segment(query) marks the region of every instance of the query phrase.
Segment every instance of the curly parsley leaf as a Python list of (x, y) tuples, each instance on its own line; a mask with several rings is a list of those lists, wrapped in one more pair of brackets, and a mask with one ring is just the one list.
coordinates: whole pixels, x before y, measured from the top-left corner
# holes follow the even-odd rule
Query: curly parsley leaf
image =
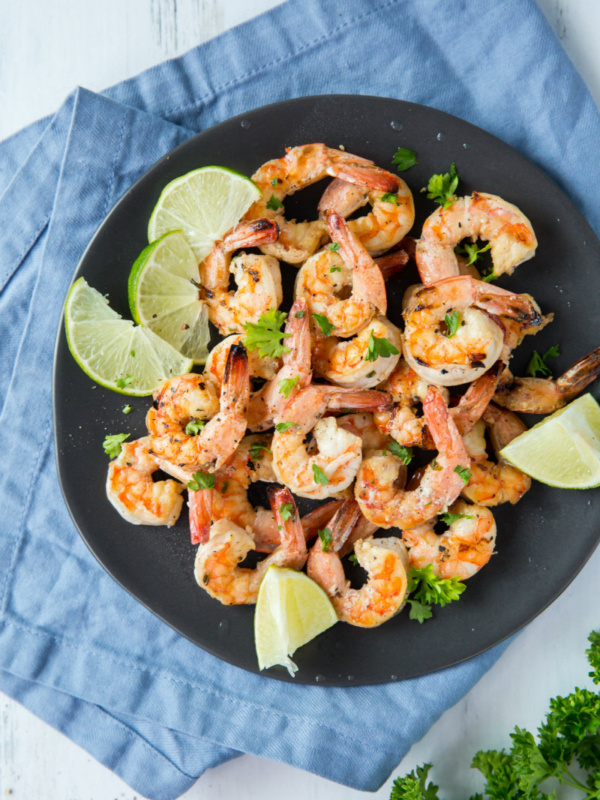
[(121, 453), (121, 443), (129, 438), (130, 434), (117, 434), (113, 435), (107, 435), (104, 440), (103, 444), (103, 448), (106, 454), (112, 459), (116, 458)]
[(257, 323), (248, 322), (243, 325), (246, 335), (243, 342), (249, 351), (257, 349), (261, 358), (276, 358), (280, 357), (290, 349), (284, 346), (282, 340), (291, 336), (291, 334), (285, 333), (281, 329), (287, 317), (287, 313), (274, 309), (270, 309), (260, 316)]
[(326, 336), (330, 336), (335, 327), (335, 326), (331, 324), (327, 317), (324, 315), (316, 314), (311, 315), (315, 321), (318, 325), (322, 332)]
[(396, 165), (399, 172), (404, 171), (417, 164), (417, 158), (415, 152), (407, 148), (399, 147), (394, 155), (391, 162)]
[(586, 652), (589, 663), (593, 670), (589, 675), (593, 680), (595, 684), (600, 684), (600, 632), (593, 631), (589, 636), (590, 648)]
[(195, 471), (192, 476), (192, 480), (188, 481), (187, 486), (191, 491), (199, 491), (205, 489), (213, 489), (215, 485), (216, 479), (214, 474), (209, 474), (202, 471)]
[(408, 593), (415, 595), (407, 601), (411, 605), (410, 618), (421, 622), (431, 617), (431, 606), (435, 604), (442, 606), (457, 600), (465, 589), (465, 584), (457, 578), (441, 578), (436, 575), (432, 565), (428, 564), (423, 568), (410, 567), (408, 574)]
[(401, 446), (397, 441), (391, 441), (385, 448), (382, 455), (386, 456), (388, 452), (402, 460), (405, 465), (407, 465), (413, 460), (413, 451), (412, 447)]
[(545, 354), (542, 355), (535, 349), (526, 368), (526, 375), (533, 377), (548, 377), (552, 376), (552, 371), (545, 362), (549, 358), (554, 358), (560, 355), (559, 345), (556, 345), (548, 349)]
[(267, 447), (267, 441), (262, 442), (255, 442), (251, 444), (249, 449), (250, 457), (252, 461), (259, 461), (263, 459), (264, 455), (264, 451), (270, 453), (273, 451)]
[(322, 552), (329, 552), (331, 548), (332, 542), (332, 534), (329, 528), (325, 527), (324, 529), (318, 531), (318, 535), (321, 541)]
[(393, 355), (399, 354), (399, 350), (384, 337), (377, 337), (371, 330), (365, 361), (374, 362), (380, 357), (387, 358)]
[(439, 800), (438, 787), (431, 782), (426, 783), (431, 764), (425, 764), (402, 777), (396, 778), (393, 783), (390, 796), (390, 800)]
[(283, 208), (283, 203), (272, 193), (270, 198), (266, 204), (266, 208), (270, 210), (276, 211)]
[(323, 471), (318, 465), (313, 464), (312, 468), (314, 479), (315, 484), (325, 485), (329, 484), (329, 479)]
[(454, 469), (454, 473), (455, 472), (461, 477), (465, 484), (465, 486), (468, 485), (472, 475), (471, 471), (467, 468), (462, 467), (457, 465)]
[(199, 434), (201, 430), (205, 427), (205, 421), (200, 419), (196, 420), (191, 420), (186, 426), (185, 431), (186, 435), (192, 436)]
[(296, 377), (288, 379), (283, 379), (278, 382), (279, 392), (281, 394), (286, 398), (288, 398), (294, 388), (300, 381), (300, 376), (296, 376)]
[(481, 254), (491, 249), (491, 243), (489, 242), (483, 247), (479, 248), (476, 242), (471, 243), (466, 243), (463, 245), (459, 245), (454, 249), (457, 254), (469, 256), (466, 266), (470, 266), (479, 260)]
[(462, 320), (461, 314), (458, 310), (454, 310), (449, 314), (445, 314), (444, 321), (446, 328), (445, 334), (447, 338), (453, 338), (456, 334), (461, 324)]
[(440, 174), (435, 174), (430, 178), (427, 188), (427, 197), (441, 204), (444, 209), (448, 208), (456, 200), (455, 193), (459, 181), (459, 177), (453, 162), (448, 173)]

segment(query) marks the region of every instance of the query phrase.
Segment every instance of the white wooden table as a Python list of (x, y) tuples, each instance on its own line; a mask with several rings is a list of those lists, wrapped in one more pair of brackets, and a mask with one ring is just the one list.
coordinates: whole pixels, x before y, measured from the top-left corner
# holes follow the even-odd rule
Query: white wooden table
[[(76, 84), (98, 91), (192, 47), (234, 25), (276, 5), (278, 0), (139, 0), (96, 0), (92, 3), (67, 0), (0, 0), (0, 139), (55, 109)], [(447, 800), (461, 800), (479, 788), (476, 775), (467, 768), (476, 749), (505, 747), (515, 724), (535, 729), (546, 710), (549, 697), (589, 683), (584, 652), (589, 631), (600, 626), (600, 607), (597, 588), (600, 559), (599, 550), (565, 593), (522, 633), (497, 664), (463, 700), (447, 712), (410, 752), (394, 774), (401, 774), (426, 761), (435, 762), (434, 777)], [(102, 800), (113, 798), (134, 799), (135, 792), (76, 745), (0, 693), (0, 795), (29, 800)], [(185, 796), (186, 800), (239, 798), (253, 800), (350, 800), (364, 795), (287, 766), (244, 756), (206, 773)], [(538, 0), (600, 106), (600, 0)], [(374, 797), (388, 799), (391, 780)]]

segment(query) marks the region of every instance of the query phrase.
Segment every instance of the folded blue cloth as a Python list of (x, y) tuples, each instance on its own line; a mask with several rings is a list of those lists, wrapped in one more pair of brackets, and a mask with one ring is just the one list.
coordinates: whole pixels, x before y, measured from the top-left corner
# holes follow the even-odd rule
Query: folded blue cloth
[(464, 664), (423, 678), (381, 686), (342, 689), (296, 686), (245, 673), (203, 652), (150, 613), (106, 575), (75, 531), (58, 487), (52, 431), (51, 395), (53, 348), (63, 302), (75, 268), (90, 238), (118, 198), (154, 161), (195, 132), (254, 107), (295, 96), (332, 92), (382, 95), (424, 103), (463, 117), (502, 138), (543, 167), (568, 193), (599, 232), (600, 210), (595, 200), (600, 171), (596, 155), (600, 124), (592, 99), (532, 0), (505, 0), (501, 3), (436, 0), (293, 0), (185, 55), (98, 95), (79, 88), (55, 115), (0, 143), (0, 434), (5, 458), (0, 483), (3, 506), (0, 528), (0, 688), (80, 744), (138, 791), (154, 800), (171, 800), (186, 790), (208, 768), (245, 752), (279, 760), (360, 789), (375, 790), (445, 709), (457, 702), (501, 654), (504, 644)]

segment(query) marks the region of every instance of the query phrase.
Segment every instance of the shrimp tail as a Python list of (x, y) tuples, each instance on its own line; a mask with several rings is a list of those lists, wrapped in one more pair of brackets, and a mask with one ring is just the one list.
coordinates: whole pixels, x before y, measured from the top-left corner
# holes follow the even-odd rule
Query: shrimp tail
[(306, 559), (306, 541), (302, 524), (294, 498), (290, 490), (286, 487), (282, 488), (270, 486), (266, 489), (277, 526), (281, 526), (281, 543), (287, 551), (297, 553), (299, 557), (299, 565), (295, 569), (301, 569)]
[(188, 495), (189, 517), (191, 540), (191, 544), (202, 544), (208, 542), (210, 535), (213, 489), (201, 489), (197, 491), (190, 490)]
[(373, 412), (390, 410), (392, 406), (392, 400), (388, 394), (380, 391), (370, 390), (337, 389), (333, 394), (328, 404), (329, 409), (334, 410), (352, 409), (356, 411)]
[(244, 223), (238, 226), (225, 236), (223, 243), (226, 251), (231, 252), (238, 249), (246, 247), (257, 247), (273, 243), (278, 239), (279, 233), (279, 227), (276, 221), (264, 218), (259, 218)]
[(247, 350), (243, 344), (238, 343), (232, 345), (229, 351), (224, 374), (224, 378), (221, 390), (221, 408), (233, 406), (244, 409), (244, 415), (248, 402), (250, 389), (249, 376), (249, 366)]
[(342, 153), (338, 151), (329, 151), (335, 155), (331, 156), (332, 172), (338, 178), (357, 185), (368, 187), (372, 190), (392, 193), (398, 190), (399, 184), (398, 179), (392, 174), (374, 165), (372, 161), (360, 158), (354, 155)]
[(600, 375), (600, 348), (597, 348), (580, 359), (569, 369), (556, 380), (557, 387), (562, 395), (565, 402), (573, 398), (577, 395)]
[(383, 256), (378, 257), (374, 259), (381, 272), (384, 281), (386, 281), (394, 275), (401, 271), (409, 263), (409, 255), (405, 250), (397, 248)]
[(343, 548), (357, 523), (361, 515), (360, 509), (357, 500), (344, 500), (328, 524), (332, 539), (331, 549), (335, 552), (339, 552)]

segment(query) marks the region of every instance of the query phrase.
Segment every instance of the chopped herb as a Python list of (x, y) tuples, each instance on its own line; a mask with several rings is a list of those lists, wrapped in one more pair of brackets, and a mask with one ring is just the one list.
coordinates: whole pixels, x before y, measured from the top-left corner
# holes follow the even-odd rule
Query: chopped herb
[(287, 399), (294, 388), (298, 384), (300, 380), (300, 376), (296, 376), (295, 378), (283, 379), (278, 382), (279, 393), (284, 395)]
[(319, 326), (322, 332), (326, 336), (330, 336), (335, 327), (335, 326), (331, 324), (327, 317), (324, 315), (316, 314), (312, 314), (313, 318)]
[(329, 249), (332, 251), (336, 252), (339, 251), (340, 247), (340, 244), (336, 242), (329, 244)]
[(356, 566), (359, 565), (358, 557), (353, 553), (349, 556), (349, 561), (354, 565)]
[(453, 338), (456, 334), (460, 325), (462, 320), (460, 312), (458, 310), (454, 310), (451, 314), (446, 314), (444, 320), (446, 327), (446, 331), (445, 335), (449, 338)]
[(492, 247), (490, 241), (486, 246), (479, 248), (476, 242), (460, 245), (455, 248), (455, 252), (459, 254), (468, 256), (468, 260), (465, 266), (469, 266), (478, 261), (481, 254), (487, 251)]
[(276, 197), (272, 194), (269, 200), (266, 204), (266, 208), (271, 210), (276, 211), (283, 207), (283, 203)]
[(454, 470), (462, 479), (467, 486), (469, 482), (472, 474), (469, 469), (459, 466), (455, 466)]
[(490, 273), (486, 275), (482, 275), (482, 281), (487, 282), (491, 282), (495, 280), (499, 277), (494, 271), (493, 268)]
[(300, 319), (304, 318), (305, 314), (305, 310), (301, 310), (299, 311), (294, 314), (295, 318)]
[(227, 491), (229, 486), (229, 482), (227, 481), (225, 481), (222, 488), (221, 489), (221, 494), (225, 494)]
[(124, 389), (130, 384), (131, 384), (134, 379), (134, 377), (127, 375), (123, 378), (119, 378), (115, 380), (115, 385), (120, 389)]
[(409, 617), (417, 620), (421, 623), (432, 616), (431, 606), (437, 604), (443, 606), (458, 599), (466, 587), (464, 583), (455, 577), (444, 579), (438, 577), (435, 573), (432, 565), (428, 564), (422, 569), (411, 567), (408, 572), (408, 594), (414, 593), (414, 598), (407, 600), (411, 607)]
[(255, 461), (259, 461), (263, 459), (264, 455), (263, 451), (270, 453), (273, 452), (267, 446), (267, 442), (263, 441), (264, 442), (256, 442), (251, 444), (249, 449), (251, 460)]
[(371, 330), (365, 361), (374, 362), (380, 357), (387, 358), (393, 355), (399, 354), (399, 350), (384, 337), (376, 337)]
[(331, 273), (336, 272), (340, 272), (341, 274), (341, 267), (339, 266), (334, 266), (336, 267), (331, 267), (330, 270)]
[(396, 165), (399, 172), (404, 171), (417, 164), (416, 153), (410, 149), (399, 147), (394, 155), (391, 162)]
[(287, 313), (272, 309), (268, 311), (261, 315), (257, 323), (248, 322), (243, 325), (246, 335), (243, 341), (249, 351), (257, 349), (261, 358), (277, 358), (290, 351), (283, 344), (282, 340), (292, 335), (280, 330), (287, 317)]
[(272, 186), (276, 186), (278, 182), (278, 180), (275, 176), (270, 182)]
[(136, 354), (134, 349), (133, 348), (130, 352), (130, 356), (133, 357), (135, 357)]
[(294, 422), (283, 422), (275, 424), (275, 427), (278, 432), (282, 433), (294, 426)]
[(193, 472), (192, 480), (188, 481), (187, 486), (191, 491), (199, 491), (205, 489), (213, 489), (216, 481), (214, 474), (205, 473), (201, 471)]
[(313, 464), (312, 467), (314, 477), (314, 481), (316, 484), (325, 485), (329, 484), (329, 480), (321, 468), (317, 465)]
[(128, 414), (133, 410), (131, 405), (128, 404), (123, 407), (122, 412), (124, 414)]
[(405, 465), (407, 465), (412, 461), (413, 455), (413, 451), (411, 447), (405, 447), (400, 445), (395, 441), (391, 441), (383, 451), (383, 455), (386, 455), (388, 451), (402, 460)]
[(380, 200), (384, 202), (393, 203), (396, 205), (399, 205), (398, 197), (397, 194), (391, 193), (388, 192), (381, 196)]
[(427, 190), (427, 197), (441, 204), (444, 209), (448, 208), (456, 199), (454, 193), (458, 185), (459, 179), (454, 163), (452, 163), (449, 172), (444, 174), (436, 174), (431, 177), (428, 183)]
[(455, 522), (460, 519), (464, 518), (469, 519), (473, 519), (473, 515), (457, 514), (447, 512), (440, 515), (440, 518), (446, 525), (451, 526)]
[(546, 353), (542, 355), (536, 350), (534, 350), (526, 369), (526, 375), (533, 377), (541, 376), (542, 377), (547, 377), (552, 376), (552, 372), (546, 363), (546, 359), (558, 357), (560, 354), (559, 346), (557, 345), (550, 348)]
[(186, 426), (185, 431), (186, 435), (192, 436), (193, 435), (197, 435), (205, 426), (205, 422), (202, 420), (191, 420)]
[(293, 503), (285, 503), (280, 506), (279, 511), (281, 518), (285, 521), (295, 518), (295, 509)]
[(103, 447), (106, 454), (110, 456), (111, 459), (115, 458), (121, 453), (121, 443), (128, 439), (131, 434), (117, 434), (113, 435), (107, 435), (104, 440)]
[(329, 528), (326, 527), (322, 530), (318, 530), (318, 535), (321, 541), (322, 552), (329, 552), (331, 548), (332, 540), (332, 534)]

